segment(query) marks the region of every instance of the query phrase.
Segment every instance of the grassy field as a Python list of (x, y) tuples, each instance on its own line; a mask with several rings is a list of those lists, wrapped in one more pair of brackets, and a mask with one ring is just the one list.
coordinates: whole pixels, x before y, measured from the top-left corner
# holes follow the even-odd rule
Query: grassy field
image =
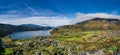
[(99, 35), (100, 33), (100, 31), (87, 31), (85, 32), (75, 32), (71, 34), (65, 35), (60, 36), (62, 37), (55, 37), (56, 40), (60, 40), (69, 41), (78, 41), (82, 42), (91, 38), (95, 35)]

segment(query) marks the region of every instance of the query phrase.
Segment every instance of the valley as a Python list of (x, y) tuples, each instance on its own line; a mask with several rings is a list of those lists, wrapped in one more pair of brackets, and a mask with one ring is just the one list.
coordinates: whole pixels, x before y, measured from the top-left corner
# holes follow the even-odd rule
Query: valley
[(115, 20), (99, 18), (95, 19), (88, 20), (83, 22), (72, 25), (68, 25), (60, 27), (61, 28), (57, 28), (53, 29), (50, 33), (52, 34), (49, 36), (44, 37), (40, 36), (37, 36), (33, 38), (29, 39), (19, 40), (12, 39), (6, 36), (7, 37), (2, 38), (2, 43), (4, 47), (5, 51), (6, 52), (2, 54), (10, 55), (8, 54), (17, 55), (111, 55), (120, 54), (120, 24), (120, 20)]

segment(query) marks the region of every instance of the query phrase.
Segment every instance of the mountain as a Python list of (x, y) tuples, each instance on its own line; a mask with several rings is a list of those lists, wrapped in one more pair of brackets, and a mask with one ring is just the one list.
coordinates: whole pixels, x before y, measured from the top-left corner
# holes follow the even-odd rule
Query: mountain
[(102, 29), (106, 30), (115, 29), (120, 29), (120, 20), (118, 19), (111, 19), (99, 18), (96, 18), (89, 20), (77, 23), (78, 24), (71, 25), (67, 25), (60, 28), (74, 29), (77, 29), (75, 28), (82, 30), (104, 30)]
[[(78, 24), (71, 25), (61, 26), (63, 27), (53, 29), (53, 31), (51, 31), (51, 34), (56, 34), (54, 35), (61, 34), (62, 35), (64, 33), (71, 32), (77, 32), (90, 31), (98, 31), (102, 30), (100, 31), (114, 30), (120, 30), (120, 20), (118, 19), (111, 19), (99, 18), (96, 18), (89, 20), (77, 23)], [(71, 34), (72, 34), (73, 33), (71, 33)]]
[(0, 37), (1, 37), (5, 36), (14, 32), (27, 31), (28, 31), (41, 30), (41, 28), (29, 27), (18, 26), (7, 24), (0, 24)]
[(32, 24), (23, 24), (18, 26), (26, 27), (37, 28), (39, 28), (41, 30), (49, 30), (53, 28), (54, 27), (47, 26), (43, 26)]
[(99, 18), (96, 18), (82, 22), (76, 24), (76, 26), (80, 27), (82, 30), (115, 30), (115, 29), (119, 30), (120, 28), (120, 20), (118, 19), (111, 19)]

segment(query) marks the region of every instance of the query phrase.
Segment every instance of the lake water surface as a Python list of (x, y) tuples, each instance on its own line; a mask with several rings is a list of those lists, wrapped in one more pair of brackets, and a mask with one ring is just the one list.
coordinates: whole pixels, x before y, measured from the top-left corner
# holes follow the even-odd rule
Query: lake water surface
[(25, 39), (32, 38), (36, 36), (46, 36), (50, 35), (50, 31), (52, 30), (47, 30), (45, 31), (41, 30), (39, 31), (30, 31), (18, 32), (13, 33), (9, 35), (7, 36), (9, 36), (13, 39)]

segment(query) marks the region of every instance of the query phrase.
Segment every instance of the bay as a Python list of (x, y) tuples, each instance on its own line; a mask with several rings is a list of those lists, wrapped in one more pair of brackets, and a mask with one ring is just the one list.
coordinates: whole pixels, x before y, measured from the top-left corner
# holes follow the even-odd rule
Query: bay
[(13, 33), (8, 35), (9, 36), (13, 39), (26, 39), (33, 38), (37, 36), (45, 36), (43, 37), (48, 36), (50, 35), (50, 31), (52, 30), (40, 30), (38, 31), (30, 31), (18, 32)]

